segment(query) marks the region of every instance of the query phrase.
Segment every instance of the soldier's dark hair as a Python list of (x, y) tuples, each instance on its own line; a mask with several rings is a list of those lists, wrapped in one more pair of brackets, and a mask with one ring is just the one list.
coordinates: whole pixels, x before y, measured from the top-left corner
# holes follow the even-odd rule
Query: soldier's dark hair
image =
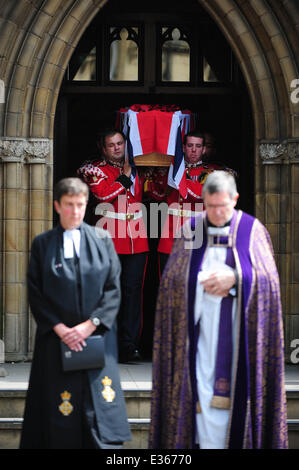
[(197, 129), (195, 129), (191, 131), (184, 135), (183, 142), (184, 145), (186, 145), (187, 139), (189, 137), (197, 137), (202, 139), (203, 141), (203, 147), (205, 143), (205, 137), (203, 132)]
[(126, 139), (126, 138), (123, 132), (120, 130), (116, 128), (108, 128), (110, 129), (106, 129), (97, 133), (96, 140), (101, 147), (105, 147), (107, 137), (112, 137), (116, 134), (120, 134), (123, 138), (125, 141)]
[(56, 201), (60, 202), (61, 197), (67, 194), (70, 195), (78, 195), (82, 194), (86, 197), (86, 201), (88, 201), (89, 189), (87, 185), (80, 178), (72, 177), (68, 177), (70, 178), (65, 178), (61, 180), (55, 185), (53, 194)]

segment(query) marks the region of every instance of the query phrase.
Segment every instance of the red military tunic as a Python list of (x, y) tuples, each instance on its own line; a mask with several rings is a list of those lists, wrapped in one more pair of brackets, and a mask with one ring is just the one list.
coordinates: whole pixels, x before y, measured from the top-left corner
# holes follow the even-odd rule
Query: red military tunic
[[(209, 173), (221, 168), (215, 164), (205, 164), (201, 163), (191, 165), (187, 163), (185, 171), (186, 175), (187, 193), (186, 199), (183, 199), (178, 190), (171, 188), (167, 189), (168, 194), (166, 198), (168, 207), (168, 212), (166, 220), (164, 224), (158, 248), (158, 252), (169, 254), (171, 251), (175, 235), (188, 218), (194, 216), (199, 212), (203, 210), (203, 201), (201, 195), (203, 185)], [(162, 190), (161, 179), (159, 179), (153, 185), (152, 193), (156, 199), (162, 198)], [(167, 176), (164, 180), (164, 189), (167, 183)]]
[(97, 221), (96, 226), (103, 228), (109, 231), (114, 242), (115, 248), (118, 254), (134, 254), (148, 251), (148, 247), (147, 234), (142, 215), (141, 206), (144, 181), (136, 173), (135, 184), (131, 183), (129, 178), (123, 174), (122, 167), (107, 161), (95, 161), (93, 162), (88, 162), (81, 167), (78, 172), (87, 184), (98, 202), (95, 208), (95, 213)]

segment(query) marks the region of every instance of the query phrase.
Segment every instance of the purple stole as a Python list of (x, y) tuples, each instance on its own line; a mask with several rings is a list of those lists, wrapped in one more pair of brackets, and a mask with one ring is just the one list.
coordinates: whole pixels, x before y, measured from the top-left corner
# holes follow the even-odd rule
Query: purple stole
[[(230, 227), (229, 237), (222, 236), (216, 240), (217, 244), (227, 247), (226, 264), (234, 268), (237, 263), (241, 269), (238, 293), (242, 300), (240, 312), (240, 328), (236, 346), (238, 353), (235, 387), (232, 387), (231, 369), (232, 361), (232, 302), (234, 298), (230, 295), (222, 300), (221, 305), (214, 389), (214, 395), (210, 406), (221, 408), (231, 409), (232, 417), (230, 424), (228, 448), (242, 448), (244, 436), (247, 405), (249, 394), (249, 376), (247, 338), (245, 315), (245, 311), (250, 292), (252, 280), (252, 270), (249, 250), (250, 236), (253, 223), (255, 219), (251, 216), (240, 211), (234, 211)], [(192, 251), (189, 273), (188, 300), (190, 353), (189, 357), (193, 395), (194, 399), (193, 408), (194, 429), (196, 429), (195, 422), (196, 412), (200, 412), (200, 405), (198, 401), (198, 396), (196, 378), (196, 356), (198, 339), (200, 334), (200, 321), (194, 328), (194, 310), (197, 276), (202, 264), (206, 250), (210, 246), (207, 234), (206, 219), (204, 219), (203, 242), (201, 247)], [(191, 220), (192, 231), (196, 226), (196, 218)], [(235, 262), (238, 257), (238, 263)]]

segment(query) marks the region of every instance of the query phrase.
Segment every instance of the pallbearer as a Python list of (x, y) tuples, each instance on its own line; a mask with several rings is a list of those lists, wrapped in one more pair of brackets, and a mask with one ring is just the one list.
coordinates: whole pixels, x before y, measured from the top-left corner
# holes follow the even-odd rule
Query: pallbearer
[[(162, 274), (164, 267), (171, 252), (174, 240), (182, 225), (191, 217), (193, 217), (203, 210), (202, 187), (209, 173), (221, 168), (219, 164), (215, 164), (207, 162), (203, 163), (202, 158), (205, 151), (205, 141), (204, 134), (198, 130), (193, 130), (184, 136), (183, 143), (184, 167), (185, 165), (184, 174), (182, 178), (186, 187), (186, 194), (182, 195), (181, 191), (175, 188), (173, 184), (169, 179), (169, 175), (161, 176), (158, 172), (152, 184), (152, 193), (154, 198), (161, 201), (166, 199), (168, 207), (168, 213), (163, 228), (158, 248), (160, 264), (160, 274)], [(167, 183), (173, 185), (167, 187)]]
[(147, 235), (143, 220), (141, 206), (144, 180), (135, 171), (134, 175), (129, 160), (125, 160), (125, 138), (122, 132), (114, 129), (103, 132), (102, 141), (103, 161), (86, 162), (78, 171), (88, 185), (95, 199), (94, 210), (96, 224), (110, 232), (121, 263), (122, 270), (121, 279), (122, 298), (118, 322), (119, 348), (120, 362), (126, 362), (140, 360), (139, 346), (142, 324), (142, 290), (146, 266), (148, 247)]

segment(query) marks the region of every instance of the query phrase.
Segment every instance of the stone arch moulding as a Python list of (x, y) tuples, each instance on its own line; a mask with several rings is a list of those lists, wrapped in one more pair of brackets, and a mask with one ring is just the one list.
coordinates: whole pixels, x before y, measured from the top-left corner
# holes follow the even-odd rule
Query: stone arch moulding
[[(55, 37), (44, 59), (44, 65), (39, 74), (39, 78), (34, 91), (30, 129), (30, 134), (35, 137), (46, 137), (47, 133), (51, 138), (57, 98), (63, 75), (73, 51), (79, 39), (91, 20), (106, 2), (97, 2), (87, 4), (84, 14), (85, 23), (82, 19), (75, 28), (71, 8), (68, 16), (59, 26)], [(279, 122), (279, 113), (275, 101), (275, 97), (269, 72), (264, 72), (265, 79), (261, 86), (255, 87), (258, 81), (255, 77), (253, 67), (246, 59), (250, 53), (246, 51), (246, 47), (255, 47), (255, 55), (262, 58), (262, 53), (258, 49), (257, 42), (253, 33), (242, 18), (239, 10), (232, 0), (230, 9), (235, 13), (230, 19), (230, 13), (227, 14), (223, 5), (229, 2), (198, 0), (206, 8), (218, 24), (222, 25), (226, 22), (225, 33), (235, 50), (239, 41), (242, 47), (238, 48), (237, 55), (242, 66), (251, 96), (258, 129), (262, 129), (261, 134), (264, 135), (264, 114), (275, 113), (277, 120), (272, 121)], [(66, 45), (60, 57), (56, 58), (58, 68), (47, 59), (53, 55), (52, 50), (59, 49), (59, 43), (63, 39)], [(245, 31), (248, 36), (247, 42), (238, 40)], [(48, 84), (50, 79), (56, 85), (55, 89), (51, 89)], [(263, 101), (263, 94), (269, 95), (269, 99)], [(261, 59), (261, 60), (266, 70), (265, 60)], [(81, 0), (82, 8), (85, 1)], [(242, 30), (238, 31), (241, 23)]]
[(0, 34), (2, 29), (6, 46), (2, 48), (4, 68), (3, 75), (6, 90), (6, 101), (4, 106), (3, 129), (3, 136), (14, 137), (53, 138), (53, 127), (56, 105), (62, 80), (71, 56), (77, 44), (86, 28), (102, 7), (108, 0), (37, 0), (34, 5), (26, 0), (11, 0), (11, 4), (16, 4), (14, 12), (8, 5), (3, 12), (4, 25), (0, 24)]

